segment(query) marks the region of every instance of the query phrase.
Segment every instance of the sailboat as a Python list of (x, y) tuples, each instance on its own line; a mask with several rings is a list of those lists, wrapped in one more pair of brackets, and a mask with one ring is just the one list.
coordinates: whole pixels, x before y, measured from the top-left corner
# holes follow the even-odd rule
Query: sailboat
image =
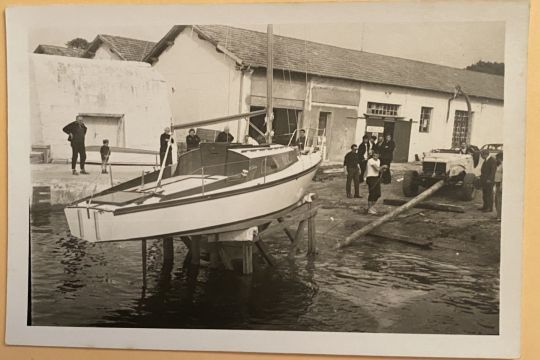
[(117, 185), (96, 194), (76, 201), (65, 208), (65, 215), (72, 235), (91, 242), (131, 240), (179, 235), (186, 236), (240, 230), (269, 223), (276, 214), (295, 208), (304, 197), (322, 159), (314, 140), (307, 137), (305, 147), (291, 146), (294, 132), (288, 145), (272, 144), (271, 130), (272, 126), (272, 28), (269, 24), (268, 39), (269, 44), (267, 74), (268, 80), (267, 109), (172, 127), (176, 129), (213, 124), (239, 119), (246, 119), (266, 113), (267, 123), (267, 144), (257, 145), (229, 143), (201, 143), (199, 148), (187, 152), (178, 157), (178, 162), (168, 166), (162, 165), (160, 169)]

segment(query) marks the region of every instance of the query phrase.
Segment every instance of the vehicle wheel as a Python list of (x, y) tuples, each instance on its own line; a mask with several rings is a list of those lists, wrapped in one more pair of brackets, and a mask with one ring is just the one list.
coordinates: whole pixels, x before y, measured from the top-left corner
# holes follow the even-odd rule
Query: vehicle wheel
[(416, 196), (418, 193), (419, 184), (418, 183), (418, 172), (416, 171), (405, 171), (402, 186), (402, 190), (404, 195), (408, 197)]
[(474, 197), (475, 189), (474, 185), (476, 177), (474, 174), (469, 173), (467, 174), (466, 174), (463, 180), (463, 183), (460, 194), (461, 199), (465, 201), (471, 201)]

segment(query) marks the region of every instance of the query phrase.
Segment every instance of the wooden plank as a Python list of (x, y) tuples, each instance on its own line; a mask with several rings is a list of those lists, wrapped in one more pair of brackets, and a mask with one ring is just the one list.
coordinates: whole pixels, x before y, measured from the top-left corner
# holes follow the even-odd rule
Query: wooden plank
[(266, 246), (262, 240), (262, 238), (259, 234), (258, 240), (254, 242), (259, 252), (265, 260), (269, 266), (275, 266), (276, 262), (275, 260), (268, 250)]
[(231, 259), (224, 248), (218, 244), (218, 249), (219, 255), (224, 266), (226, 270), (234, 270)]
[(191, 237), (191, 264), (194, 265), (200, 265), (200, 243), (201, 237), (199, 236), (195, 236)]
[(294, 242), (291, 243), (290, 247), (289, 256), (290, 258), (294, 257), (297, 248), (299, 243), (304, 236), (304, 231), (306, 220), (302, 220), (299, 224), (296, 232)]
[[(465, 213), (465, 209), (461, 206), (431, 202), (422, 202), (415, 205), (414, 208), (434, 210), (441, 211), (461, 213)], [(387, 205), (396, 206), (400, 206), (405, 204), (409, 201), (400, 199), (384, 199), (383, 204)]]
[(408, 210), (413, 207), (418, 203), (422, 201), (432, 195), (438, 190), (443, 187), (445, 182), (444, 180), (441, 180), (411, 200), (404, 205), (397, 208), (391, 212), (381, 217), (369, 224), (356, 231), (346, 238), (336, 244), (336, 248), (341, 248), (349, 245), (355, 240), (360, 238), (360, 237), (369, 233), (377, 227), (392, 219), (398, 215)]
[(292, 244), (293, 241), (294, 243), (294, 237), (292, 233), (284, 223), (284, 221), (285, 221), (283, 217), (279, 217), (277, 220), (281, 225), (284, 231), (290, 240)]
[(208, 244), (208, 248), (210, 260), (210, 264), (209, 265), (210, 269), (217, 269), (219, 266), (219, 254), (217, 244), (217, 234), (215, 235), (210, 235), (208, 236), (213, 237), (213, 241), (209, 241)]
[(308, 240), (307, 255), (315, 255), (317, 251), (316, 248), (316, 226), (315, 217), (313, 216), (308, 219)]
[(252, 243), (250, 242), (243, 242), (242, 246), (243, 260), (243, 274), (246, 275), (251, 274), (253, 271), (252, 253), (253, 251)]
[(420, 238), (415, 238), (405, 235), (387, 231), (380, 229), (376, 229), (367, 234), (369, 235), (403, 243), (410, 245), (426, 248), (432, 247), (433, 242), (429, 240)]

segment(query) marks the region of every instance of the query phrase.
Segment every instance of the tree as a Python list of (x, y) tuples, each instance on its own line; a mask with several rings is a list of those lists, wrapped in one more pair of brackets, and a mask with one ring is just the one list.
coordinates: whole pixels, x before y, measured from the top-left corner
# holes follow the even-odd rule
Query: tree
[(66, 45), (69, 48), (79, 49), (83, 50), (87, 49), (90, 44), (86, 39), (77, 37), (67, 42)]
[(467, 70), (492, 74), (504, 76), (504, 63), (492, 62), (479, 60), (477, 63), (467, 66), (466, 69)]

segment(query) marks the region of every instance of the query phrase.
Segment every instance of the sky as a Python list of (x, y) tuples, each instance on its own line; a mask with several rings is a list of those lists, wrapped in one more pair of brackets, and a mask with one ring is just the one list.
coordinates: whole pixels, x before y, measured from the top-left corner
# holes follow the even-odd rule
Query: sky
[[(504, 49), (505, 27), (503, 22), (428, 22), (424, 23), (378, 23), (298, 24), (274, 24), (274, 34), (293, 37), (353, 49), (454, 67), (463, 68), (478, 61), (504, 62)], [(77, 28), (55, 28), (35, 29), (30, 33), (29, 46), (32, 51), (40, 44), (46, 44), (63, 46), (70, 39), (81, 37), (91, 41), (98, 34), (105, 34), (122, 36), (157, 42), (164, 36), (171, 27), (170, 23), (158, 26), (150, 26), (126, 27), (116, 26)], [(266, 25), (247, 25), (239, 24), (232, 26), (262, 31), (266, 31)]]

